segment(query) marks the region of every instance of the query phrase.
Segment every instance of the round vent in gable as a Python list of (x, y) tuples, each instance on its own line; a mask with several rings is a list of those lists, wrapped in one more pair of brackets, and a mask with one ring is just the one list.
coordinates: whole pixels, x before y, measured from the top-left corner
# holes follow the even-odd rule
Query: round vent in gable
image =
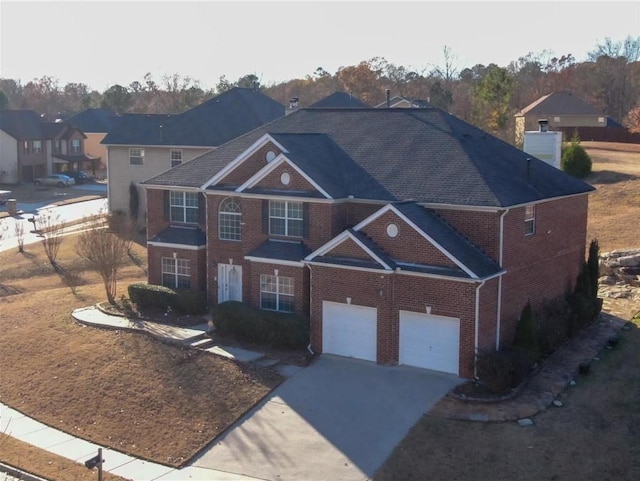
[(268, 151), (265, 156), (266, 162), (270, 162), (276, 158), (276, 153), (273, 151)]
[(398, 236), (399, 230), (397, 225), (392, 223), (387, 226), (387, 234), (388, 236), (394, 238)]
[(284, 185), (288, 185), (290, 183), (291, 179), (290, 174), (286, 172), (283, 172), (281, 175), (280, 179), (282, 184)]

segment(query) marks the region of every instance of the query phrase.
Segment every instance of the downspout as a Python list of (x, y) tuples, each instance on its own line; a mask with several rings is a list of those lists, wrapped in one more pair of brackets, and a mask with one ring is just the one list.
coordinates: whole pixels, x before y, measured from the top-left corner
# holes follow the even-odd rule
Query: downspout
[[(478, 284), (476, 288), (475, 305), (475, 330), (474, 351), (474, 355), (477, 355), (479, 350), (479, 323), (480, 319), (479, 312), (479, 308), (480, 290), (484, 285), (486, 281), (483, 280)], [(475, 360), (474, 361), (474, 378), (477, 378), (477, 370)]]
[[(498, 279), (498, 298), (497, 309), (496, 332), (496, 350), (500, 350), (500, 340), (501, 318), (502, 290), (502, 281), (503, 275), (500, 275)], [(510, 211), (507, 208), (500, 216), (500, 227), (499, 250), (499, 264), (500, 268), (503, 268), (504, 228), (504, 219), (505, 215)]]
[(313, 300), (312, 291), (313, 287), (312, 276), (312, 270), (310, 264), (306, 264), (306, 265), (310, 272), (309, 277), (309, 310), (310, 332), (309, 330), (310, 337), (310, 341), (307, 347), (308, 351), (312, 356), (316, 354), (312, 351), (311, 337), (313, 335), (313, 331), (311, 328), (312, 311), (313, 305)]

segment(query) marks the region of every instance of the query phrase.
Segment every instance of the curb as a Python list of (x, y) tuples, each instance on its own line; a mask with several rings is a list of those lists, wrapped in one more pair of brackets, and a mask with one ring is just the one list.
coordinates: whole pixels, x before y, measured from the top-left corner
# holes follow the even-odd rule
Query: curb
[(18, 478), (19, 480), (30, 481), (50, 481), (46, 478), (43, 478), (19, 469), (5, 463), (0, 463), (0, 473), (4, 472), (5, 473)]

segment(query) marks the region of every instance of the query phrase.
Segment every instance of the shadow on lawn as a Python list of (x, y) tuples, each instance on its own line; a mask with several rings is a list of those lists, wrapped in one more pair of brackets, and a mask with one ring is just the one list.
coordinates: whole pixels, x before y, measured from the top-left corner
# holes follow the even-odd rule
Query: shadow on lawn
[(592, 173), (586, 180), (592, 184), (603, 184), (607, 185), (614, 184), (627, 181), (636, 180), (640, 177), (635, 175), (612, 171), (605, 170)]

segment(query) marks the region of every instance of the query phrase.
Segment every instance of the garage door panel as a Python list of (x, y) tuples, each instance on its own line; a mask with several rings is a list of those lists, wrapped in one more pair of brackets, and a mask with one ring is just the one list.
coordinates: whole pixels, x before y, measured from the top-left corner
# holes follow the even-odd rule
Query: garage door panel
[(407, 311), (400, 311), (399, 363), (423, 368), (452, 373), (457, 375), (459, 371), (459, 319)]
[(323, 352), (343, 356), (373, 361), (377, 360), (377, 308), (345, 304), (323, 301)]

